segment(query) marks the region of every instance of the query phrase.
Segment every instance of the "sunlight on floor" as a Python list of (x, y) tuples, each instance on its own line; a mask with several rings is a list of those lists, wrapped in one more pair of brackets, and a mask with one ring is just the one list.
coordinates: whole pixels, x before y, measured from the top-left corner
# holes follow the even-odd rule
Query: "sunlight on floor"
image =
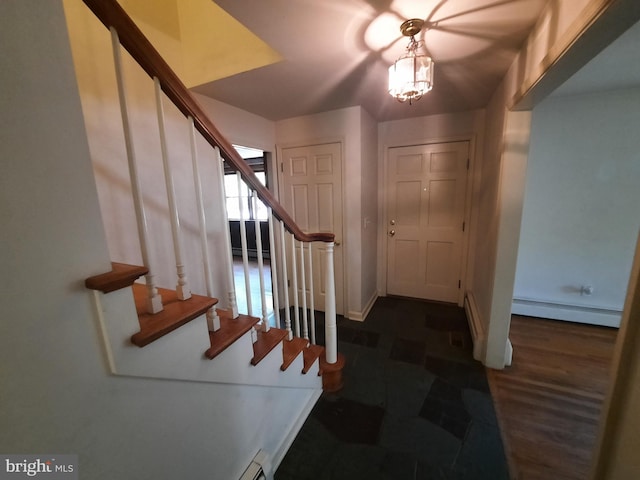
[[(234, 275), (238, 312), (262, 318), (265, 314), (263, 311), (263, 302), (261, 292), (259, 268), (258, 261), (254, 259), (250, 259), (248, 263), (248, 288), (245, 282), (245, 277), (243, 265), (241, 258), (234, 258)], [(269, 259), (264, 259), (264, 301), (266, 309), (266, 315), (270, 321), (270, 325), (274, 327), (273, 297), (271, 279), (271, 272)], [(249, 297), (251, 305), (251, 311), (249, 308), (247, 297)], [(248, 289), (249, 295), (246, 294)]]

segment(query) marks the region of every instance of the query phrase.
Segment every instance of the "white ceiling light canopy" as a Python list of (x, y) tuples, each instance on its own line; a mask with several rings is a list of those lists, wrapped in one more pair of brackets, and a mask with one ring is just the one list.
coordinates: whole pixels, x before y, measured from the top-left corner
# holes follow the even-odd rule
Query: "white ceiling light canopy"
[(421, 31), (424, 24), (423, 20), (414, 18), (404, 21), (400, 27), (403, 35), (410, 38), (405, 54), (389, 67), (389, 93), (400, 102), (404, 102), (408, 100), (410, 104), (418, 100), (433, 87), (433, 78), (434, 62), (424, 51), (424, 44), (422, 40), (416, 41), (415, 36)]

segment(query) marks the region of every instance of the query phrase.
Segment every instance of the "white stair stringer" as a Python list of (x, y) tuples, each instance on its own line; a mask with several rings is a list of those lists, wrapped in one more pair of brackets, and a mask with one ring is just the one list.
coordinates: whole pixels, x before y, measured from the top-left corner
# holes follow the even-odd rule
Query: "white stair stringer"
[(317, 359), (307, 374), (302, 374), (303, 356), (301, 352), (285, 372), (280, 370), (283, 360), (281, 345), (277, 346), (255, 366), (249, 364), (254, 352), (250, 332), (246, 333), (211, 361), (203, 355), (210, 346), (205, 314), (197, 318), (142, 348), (133, 345), (130, 341), (131, 336), (139, 330), (139, 326), (131, 287), (106, 294), (94, 290), (94, 302), (110, 368), (113, 374), (138, 377), (277, 387), (322, 389), (322, 381), (319, 375), (319, 363)]

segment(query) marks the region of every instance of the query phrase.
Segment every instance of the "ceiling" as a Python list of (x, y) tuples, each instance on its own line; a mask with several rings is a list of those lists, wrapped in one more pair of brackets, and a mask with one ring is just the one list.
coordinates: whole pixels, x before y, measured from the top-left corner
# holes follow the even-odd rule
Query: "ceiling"
[[(474, 109), (484, 107), (515, 57), (548, 0), (230, 0), (215, 0), (216, 4), (259, 37), (282, 57), (281, 61), (197, 86), (192, 90), (269, 119), (275, 120), (360, 105), (379, 121)], [(401, 104), (387, 94), (388, 66), (404, 52), (409, 40), (400, 33), (400, 23), (409, 18), (423, 18), (431, 27), (420, 35), (435, 63), (434, 89), (417, 102)]]

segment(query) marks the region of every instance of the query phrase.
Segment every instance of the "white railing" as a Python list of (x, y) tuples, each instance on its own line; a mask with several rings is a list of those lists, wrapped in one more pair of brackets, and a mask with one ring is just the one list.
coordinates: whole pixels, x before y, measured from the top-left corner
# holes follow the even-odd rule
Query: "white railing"
[(154, 94), (155, 96), (162, 161), (169, 209), (169, 215), (176, 265), (177, 279), (176, 286), (177, 298), (180, 300), (185, 300), (191, 297), (191, 293), (184, 263), (184, 256), (182, 242), (182, 238), (173, 175), (170, 168), (165, 121), (165, 117), (163, 103), (163, 96), (158, 78), (154, 76)]
[[(256, 242), (256, 253), (258, 265), (258, 279), (260, 288), (261, 304), (261, 312), (262, 314), (261, 319), (264, 326), (264, 331), (268, 331), (269, 327), (267, 303), (266, 293), (265, 276), (264, 264), (263, 257), (262, 238), (259, 220), (256, 215), (254, 222)], [(257, 211), (258, 200), (257, 198), (257, 194), (254, 190), (252, 197), (252, 202), (254, 211)]]
[[(218, 131), (182, 83), (114, 0), (84, 0), (84, 2), (111, 32), (117, 86), (142, 262), (149, 272), (146, 276), (147, 296), (146, 307), (148, 314), (162, 311), (162, 302), (156, 284), (156, 266), (152, 264), (150, 252), (152, 248), (133, 139), (135, 134), (132, 129), (120, 48), (125, 48), (138, 64), (153, 80), (162, 165), (168, 204), (168, 213), (177, 276), (176, 285), (177, 298), (181, 301), (189, 300), (193, 286), (187, 275), (188, 268), (182, 243), (183, 233), (178, 207), (178, 199), (185, 198), (176, 189), (169, 153), (167, 129), (163, 103), (168, 100), (184, 115), (189, 127), (187, 142), (190, 146), (198, 226), (198, 233), (202, 255), (202, 265), (189, 266), (191, 273), (202, 268), (207, 297), (215, 296), (214, 272), (224, 270), (225, 286), (221, 303), (234, 319), (239, 316), (233, 267), (233, 258), (224, 190), (224, 162), (237, 172), (239, 184), (245, 182), (250, 192), (249, 201), (256, 205), (259, 199), (268, 206), (270, 268), (266, 270), (263, 261), (263, 247), (259, 222), (255, 220), (259, 288), (261, 307), (261, 328), (266, 332), (271, 326), (286, 329), (288, 339), (298, 336), (315, 343), (314, 271), (321, 271), (320, 265), (314, 265), (311, 244), (316, 241), (326, 244), (325, 286), (325, 361), (330, 364), (337, 362), (336, 316), (333, 253), (333, 233), (303, 233), (290, 216), (277, 201), (271, 192), (264, 187), (231, 145)], [(203, 193), (208, 187), (200, 172), (202, 166), (196, 146), (199, 135), (214, 149), (220, 195), (216, 203), (220, 208), (226, 232), (218, 262), (214, 263), (211, 256)], [(248, 266), (245, 206), (240, 204), (243, 266), (248, 315), (253, 315), (251, 275)], [(213, 306), (206, 314), (210, 331), (220, 330), (220, 318)], [(266, 288), (268, 281), (272, 286), (273, 294), (269, 304)], [(274, 313), (272, 326), (268, 312), (270, 308)]]
[(134, 145), (128, 105), (126, 97), (126, 90), (122, 66), (121, 54), (119, 38), (116, 29), (110, 27), (118, 92), (129, 171), (139, 239), (143, 265), (150, 271), (145, 277), (147, 289), (146, 309), (148, 313), (158, 313), (163, 309), (162, 300), (155, 284), (155, 279), (150, 259), (149, 251), (150, 245), (146, 214), (143, 200)]
[[(192, 117), (188, 117), (189, 127), (189, 140), (192, 164), (194, 183), (194, 189), (196, 196), (196, 206), (198, 214), (199, 237), (203, 260), (203, 266), (205, 278), (206, 294), (210, 297), (214, 297), (213, 276), (213, 267), (207, 235), (207, 227), (202, 188), (202, 182), (198, 159), (196, 140), (196, 133), (194, 127), (194, 122)], [(207, 312), (207, 324), (210, 331), (214, 332), (220, 330), (220, 320), (217, 314), (215, 307), (211, 307)], [(228, 256), (225, 260), (225, 268), (229, 269)], [(235, 297), (228, 297), (233, 302), (235, 302)], [(215, 151), (219, 160), (219, 151)]]
[[(255, 227), (256, 260), (252, 262), (249, 258), (249, 241), (246, 225), (249, 220), (245, 218), (247, 202), (252, 202), (254, 208), (249, 210), (257, 211), (257, 192), (249, 190), (248, 196), (239, 196), (238, 201), (240, 216), (239, 224), (242, 271), (241, 275), (236, 275), (232, 288), (244, 291), (243, 305), (251, 316), (260, 308), (260, 322), (257, 327), (267, 332), (272, 327), (285, 328), (289, 340), (295, 337), (303, 337), (312, 344), (316, 344), (314, 285), (314, 273), (320, 266), (314, 266), (312, 251), (312, 242), (302, 242), (297, 240), (293, 234), (287, 231), (283, 222), (274, 217), (269, 207), (267, 219), (270, 257), (270, 268), (266, 269), (263, 261), (264, 253), (260, 220), (256, 218), (251, 219)], [(334, 305), (324, 308), (330, 313), (326, 318), (326, 327), (325, 338), (335, 338), (335, 301), (335, 297), (332, 277), (333, 265), (333, 243), (328, 243), (325, 257), (327, 264), (324, 269), (329, 273), (325, 287), (326, 302)], [(246, 186), (239, 181), (237, 192), (247, 191)], [(272, 287), (272, 296), (267, 295), (267, 283)], [(224, 181), (220, 181), (219, 187), (224, 190)], [(275, 241), (279, 232), (279, 242)]]

